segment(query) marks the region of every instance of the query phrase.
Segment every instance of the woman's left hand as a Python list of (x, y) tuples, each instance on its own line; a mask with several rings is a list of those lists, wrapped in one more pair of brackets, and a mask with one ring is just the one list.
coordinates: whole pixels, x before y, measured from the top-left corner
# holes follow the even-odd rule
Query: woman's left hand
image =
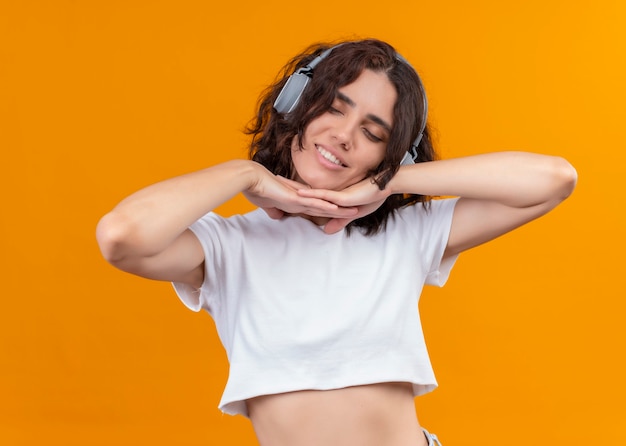
[(332, 234), (340, 231), (344, 228), (351, 222), (357, 219), (370, 214), (380, 207), (389, 196), (390, 192), (386, 189), (381, 190), (372, 178), (367, 178), (359, 182), (340, 191), (336, 191), (324, 189), (312, 189), (304, 188), (297, 191), (300, 196), (312, 198), (316, 198), (333, 203), (340, 207), (357, 208), (358, 212), (356, 214), (346, 218), (332, 218), (324, 227), (324, 231), (328, 234)]

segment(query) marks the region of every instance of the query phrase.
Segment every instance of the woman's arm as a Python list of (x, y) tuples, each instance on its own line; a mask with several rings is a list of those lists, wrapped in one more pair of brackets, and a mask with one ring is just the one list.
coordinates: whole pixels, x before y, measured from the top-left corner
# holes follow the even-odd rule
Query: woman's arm
[(523, 152), (501, 152), (413, 165), (401, 169), (388, 186), (393, 193), (419, 193), (424, 195), (457, 196), (461, 197), (455, 208), (451, 230), (445, 255), (453, 255), (493, 239), (547, 213), (570, 195), (574, 188), (577, 178), (576, 170), (563, 158)]
[(202, 216), (241, 192), (245, 193), (251, 202), (266, 209), (272, 217), (280, 217), (283, 212), (296, 213), (301, 212), (316, 215), (335, 217), (347, 217), (356, 213), (356, 209), (340, 209), (337, 205), (318, 199), (298, 196), (294, 183), (275, 176), (258, 163), (244, 160), (235, 160), (195, 172), (163, 181), (140, 190), (126, 198), (100, 220), (96, 233), (98, 242), (104, 258), (115, 266), (125, 271), (152, 279), (183, 282), (199, 288), (204, 278), (204, 255), (198, 240), (187, 228)]
[(300, 190), (299, 195), (324, 199), (342, 206), (359, 206), (359, 212), (355, 217), (331, 220), (324, 229), (330, 233), (340, 230), (352, 220), (373, 211), (390, 194), (409, 193), (433, 196), (456, 196), (461, 197), (455, 209), (446, 255), (455, 254), (490, 240), (546, 213), (567, 197), (573, 190), (577, 178), (575, 169), (563, 158), (522, 152), (500, 152), (453, 159), (421, 163), (409, 166), (402, 166), (382, 192), (369, 178), (340, 192), (315, 190)]

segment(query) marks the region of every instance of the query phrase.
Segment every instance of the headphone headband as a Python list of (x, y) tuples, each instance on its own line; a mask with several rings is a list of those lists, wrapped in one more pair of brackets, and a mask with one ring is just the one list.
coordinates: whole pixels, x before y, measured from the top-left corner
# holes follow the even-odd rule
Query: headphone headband
[[(274, 108), (279, 114), (287, 115), (294, 110), (313, 75), (314, 68), (336, 48), (344, 44), (342, 43), (325, 50), (304, 67), (297, 69), (287, 80), (280, 92), (274, 103)], [(418, 80), (419, 87), (422, 93), (423, 105), (423, 116), (420, 125), (418, 135), (401, 161), (400, 165), (409, 165), (414, 164), (417, 159), (418, 153), (418, 147), (426, 127), (427, 122), (428, 104), (424, 86), (418, 73), (404, 57), (395, 52), (396, 59), (412, 68), (416, 75)]]

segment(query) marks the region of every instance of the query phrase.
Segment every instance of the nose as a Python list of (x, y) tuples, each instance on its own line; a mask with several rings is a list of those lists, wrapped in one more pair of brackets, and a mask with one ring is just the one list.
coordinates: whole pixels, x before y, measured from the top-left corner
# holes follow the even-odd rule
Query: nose
[(350, 150), (353, 146), (355, 131), (359, 128), (356, 122), (346, 117), (338, 120), (333, 127), (332, 132), (332, 137), (341, 148), (345, 150)]

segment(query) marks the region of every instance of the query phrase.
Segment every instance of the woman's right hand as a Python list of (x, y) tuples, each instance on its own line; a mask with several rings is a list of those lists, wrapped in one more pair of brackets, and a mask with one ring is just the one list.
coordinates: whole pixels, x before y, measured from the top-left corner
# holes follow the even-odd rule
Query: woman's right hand
[(339, 218), (348, 218), (354, 216), (358, 211), (356, 207), (342, 207), (322, 199), (311, 197), (302, 197), (296, 192), (301, 189), (309, 189), (308, 185), (273, 174), (260, 164), (254, 163), (256, 165), (254, 179), (250, 187), (243, 192), (248, 200), (265, 211), (271, 219), (279, 219), (288, 214), (304, 214), (316, 217)]

